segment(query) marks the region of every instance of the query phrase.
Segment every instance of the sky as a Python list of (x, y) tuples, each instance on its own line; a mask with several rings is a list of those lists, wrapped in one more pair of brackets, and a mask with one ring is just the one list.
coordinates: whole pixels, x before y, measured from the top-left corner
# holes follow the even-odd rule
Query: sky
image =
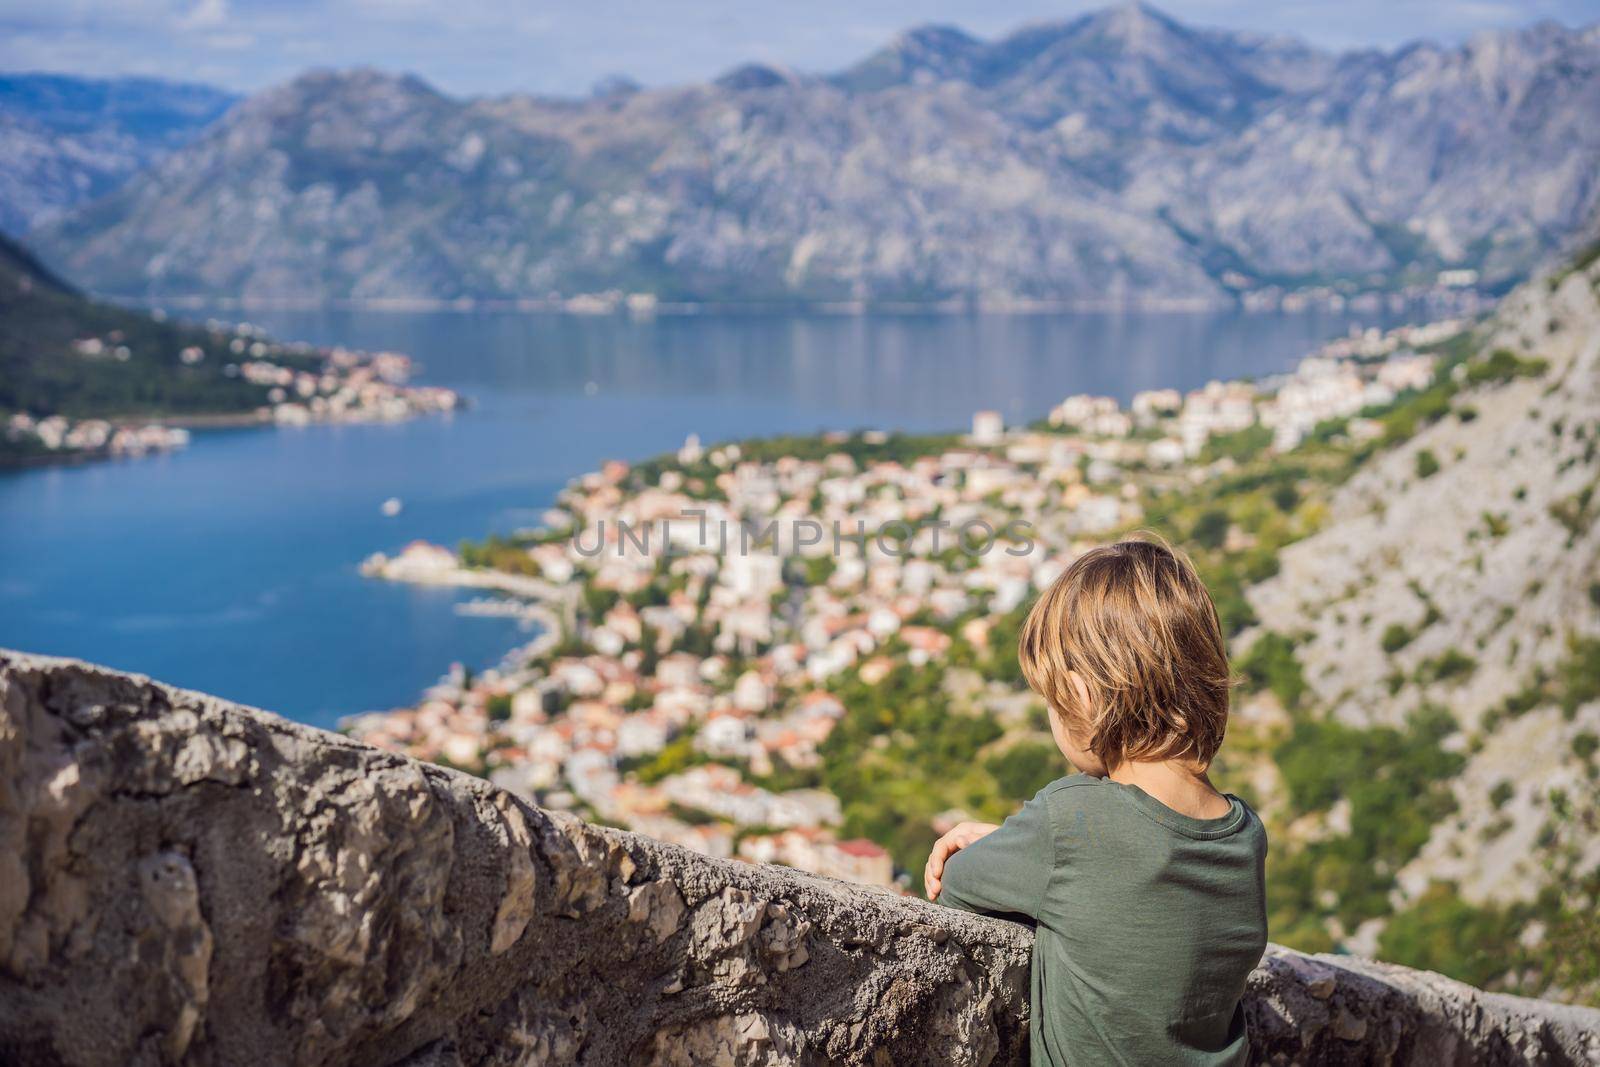
[[(99, 76), (138, 74), (205, 82), (247, 92), (280, 82), (310, 67), (368, 66), (417, 73), (448, 93), (476, 94), (520, 91), (579, 96), (605, 77), (621, 74), (649, 86), (705, 80), (745, 61), (763, 61), (807, 71), (835, 71), (863, 57), (908, 27), (929, 23), (954, 24), (980, 37), (998, 36), (1028, 22), (1069, 18), (1106, 2), (997, 0), (597, 0), (539, 3), (493, 0), (0, 0), (0, 70), (47, 70)], [(1572, 26), (1600, 22), (1600, 0), (1167, 0), (1157, 6), (1190, 24), (1297, 36), (1326, 48), (1393, 47), (1421, 37), (1454, 44), (1481, 30), (1520, 26), (1548, 18)]]

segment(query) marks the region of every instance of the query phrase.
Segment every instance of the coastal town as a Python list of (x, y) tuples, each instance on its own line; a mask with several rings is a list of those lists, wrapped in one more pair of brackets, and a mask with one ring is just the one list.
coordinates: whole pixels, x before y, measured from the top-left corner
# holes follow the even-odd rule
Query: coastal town
[[(615, 461), (570, 483), (540, 529), (456, 551), (422, 542), (366, 560), (363, 573), (382, 579), (494, 589), (539, 620), (540, 637), (480, 675), (458, 669), (411, 708), (356, 716), (345, 727), (364, 741), (483, 775), (532, 800), (719, 856), (780, 863), (861, 882), (905, 885), (904, 869), (822, 783), (829, 740), (851, 713), (852, 687), (885, 687), (898, 670), (938, 679), (938, 700), (959, 715), (1006, 724), (1009, 735), (1044, 737), (1042, 707), (1018, 686), (980, 680), (970, 665), (1006, 653), (1001, 629), (1066, 563), (1096, 540), (1141, 525), (1150, 494), (1221, 477), (1233, 469), (1241, 441), (1284, 453), (1331, 426), (1354, 441), (1380, 432), (1371, 412), (1434, 381), (1437, 357), (1429, 351), (1465, 327), (1451, 321), (1339, 337), (1275, 379), (1140, 392), (1126, 406), (1109, 397), (1070, 395), (1033, 426), (1007, 426), (997, 412), (977, 412), (968, 433), (917, 439), (871, 432), (705, 446), (692, 436), (675, 455), (636, 465)], [(974, 812), (957, 804), (914, 830), (930, 837)]]
[(26, 413), (14, 413), (5, 420), (4, 431), (9, 442), (32, 445), (47, 455), (66, 457), (132, 457), (184, 448), (189, 444), (190, 437), (188, 429), (153, 423), (118, 424), (104, 419), (72, 419), (59, 415), (36, 417)]
[[(1374, 313), (1383, 311), (1444, 316), (1471, 316), (1487, 311), (1494, 306), (1494, 297), (1480, 286), (1479, 272), (1472, 269), (1445, 269), (1424, 280), (1392, 287), (1361, 289), (1320, 285), (1293, 287), (1265, 284), (1236, 272), (1224, 271), (1221, 280), (1241, 311), (1251, 314), (1301, 313), (1306, 311)], [(709, 305), (701, 301), (664, 300), (655, 293), (614, 289), (557, 295), (508, 299), (454, 297), (449, 299), (418, 297), (385, 299), (382, 306), (415, 311), (475, 309), (562, 313), (589, 316), (622, 315), (639, 316), (699, 314)], [(1093, 298), (1058, 300), (988, 294), (928, 302), (833, 300), (812, 303), (812, 311), (829, 314), (863, 314), (873, 309), (913, 308), (924, 313), (966, 314), (975, 311), (994, 313), (1053, 313), (1090, 310), (1102, 311), (1124, 305)], [(1174, 311), (1204, 311), (1218, 306), (1210, 300), (1144, 298), (1138, 304), (1151, 309)]]
[[(222, 376), (258, 387), (262, 400), (254, 409), (225, 415), (167, 415), (156, 418), (72, 418), (61, 414), (37, 415), (19, 411), (6, 416), (0, 428), (7, 442), (36, 461), (134, 457), (181, 449), (190, 443), (190, 427), (267, 424), (295, 426), (319, 422), (380, 422), (455, 411), (462, 399), (449, 388), (408, 384), (415, 368), (406, 354), (276, 342), (251, 323), (207, 323), (210, 336), (224, 335)], [(72, 343), (73, 354), (85, 360), (126, 362), (132, 353), (115, 330), (110, 335), (80, 337)], [(176, 352), (176, 362), (186, 368), (197, 368), (220, 356), (195, 343)]]

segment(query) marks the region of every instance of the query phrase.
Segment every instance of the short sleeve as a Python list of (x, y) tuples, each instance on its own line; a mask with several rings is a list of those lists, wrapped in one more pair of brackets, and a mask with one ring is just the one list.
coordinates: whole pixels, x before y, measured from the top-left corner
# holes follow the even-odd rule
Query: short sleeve
[(1055, 838), (1047, 787), (989, 834), (946, 860), (938, 902), (958, 909), (985, 914), (1023, 916), (1036, 922), (1055, 866)]

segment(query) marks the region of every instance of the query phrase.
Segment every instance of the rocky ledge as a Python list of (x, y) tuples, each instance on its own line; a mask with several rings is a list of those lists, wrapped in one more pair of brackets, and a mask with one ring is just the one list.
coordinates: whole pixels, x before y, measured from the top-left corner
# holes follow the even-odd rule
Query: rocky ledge
[[(532, 807), (470, 776), (415, 762), (254, 710), (81, 663), (0, 652), (0, 1062), (27, 1064), (557, 1064), (1002, 1064), (1026, 1062), (1028, 930), (793, 871), (725, 862)], [(1442, 977), (1349, 958), (1310, 957), (1273, 947), (1251, 979), (1249, 1009), (1254, 1057), (1262, 1063), (1594, 1063), (1600, 1060), (1600, 1012), (1480, 992)]]

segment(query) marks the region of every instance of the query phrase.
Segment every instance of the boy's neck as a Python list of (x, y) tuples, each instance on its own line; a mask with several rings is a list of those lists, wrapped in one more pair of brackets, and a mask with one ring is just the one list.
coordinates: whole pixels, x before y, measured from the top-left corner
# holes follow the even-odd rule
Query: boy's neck
[(1231, 804), (1209, 781), (1206, 768), (1184, 760), (1173, 759), (1162, 761), (1125, 761), (1110, 771), (1106, 777), (1123, 784), (1136, 786), (1166, 806), (1181, 814), (1200, 819), (1218, 818), (1231, 811)]

